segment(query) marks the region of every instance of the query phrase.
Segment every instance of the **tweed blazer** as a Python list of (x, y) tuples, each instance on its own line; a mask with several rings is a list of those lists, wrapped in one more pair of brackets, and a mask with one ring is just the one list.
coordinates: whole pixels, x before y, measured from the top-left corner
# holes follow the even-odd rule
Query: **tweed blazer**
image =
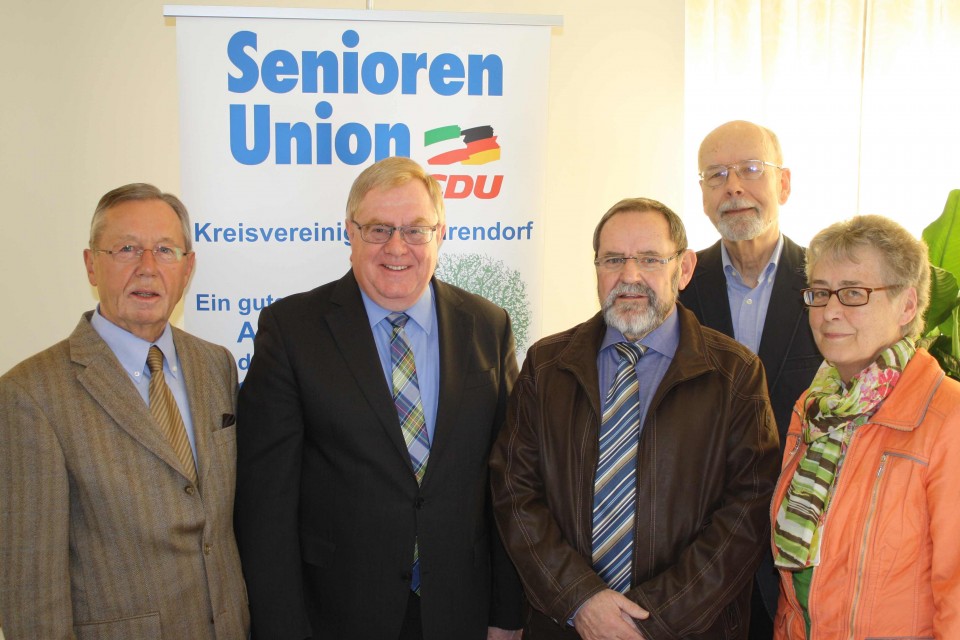
[(232, 530), (236, 448), (234, 405), (237, 386), (235, 363), (227, 350), (174, 329), (174, 340), (185, 380), (196, 439), (199, 490), (180, 472), (176, 455), (112, 351), (91, 326), (88, 311), (69, 338), (19, 364), (0, 379), (0, 614), (8, 640), (73, 638), (105, 640), (196, 639), (230, 640), (247, 638), (249, 617), (239, 557)]

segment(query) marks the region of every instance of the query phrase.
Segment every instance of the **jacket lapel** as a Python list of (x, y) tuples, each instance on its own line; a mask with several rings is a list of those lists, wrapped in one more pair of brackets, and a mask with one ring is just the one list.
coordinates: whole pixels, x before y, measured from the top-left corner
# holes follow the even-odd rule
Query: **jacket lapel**
[(222, 426), (222, 415), (215, 415), (216, 408), (221, 405), (212, 394), (211, 383), (216, 384), (220, 381), (212, 377), (208, 368), (204, 364), (204, 354), (200, 353), (194, 342), (185, 338), (183, 332), (174, 328), (174, 340), (181, 370), (185, 383), (189, 402), (195, 442), (199, 483), (201, 488), (206, 484), (206, 476), (209, 471), (209, 434)]
[(350, 373), (376, 416), (386, 434), (414, 474), (408, 450), (402, 434), (398, 416), (391, 393), (384, 376), (372, 331), (360, 293), (359, 287), (351, 270), (339, 281), (330, 298), (334, 306), (326, 315), (325, 320)]
[[(462, 298), (456, 291), (447, 285), (434, 279), (433, 283), (438, 324), (440, 374), (439, 379), (439, 393), (435, 429), (430, 452), (431, 460), (438, 459), (449, 440), (454, 437), (457, 424), (466, 373), (473, 368), (473, 344), (475, 332), (475, 318), (461, 308)], [(428, 462), (424, 479), (424, 484), (431, 474), (431, 466)]]
[(788, 352), (798, 333), (807, 319), (800, 291), (805, 285), (805, 276), (803, 272), (804, 257), (802, 249), (784, 236), (784, 244), (772, 291), (758, 353), (764, 365), (770, 390), (775, 388)]
[(590, 319), (579, 326), (560, 356), (559, 368), (567, 370), (577, 379), (590, 403), (594, 412), (598, 417), (597, 427), (602, 414), (602, 406), (599, 387), (599, 374), (597, 366), (598, 353), (606, 331), (606, 326), (602, 312), (598, 312)]
[(714, 328), (731, 337), (734, 335), (726, 282), (723, 269), (720, 241), (702, 252), (698, 257), (699, 264), (695, 274), (695, 291), (699, 304), (699, 311), (703, 319), (702, 324)]
[(173, 468), (180, 469), (180, 464), (170, 444), (153, 419), (146, 404), (110, 349), (91, 326), (89, 320), (91, 313), (86, 313), (69, 339), (72, 360), (84, 368), (78, 373), (77, 380), (112, 419), (117, 427), (126, 432), (135, 440)]

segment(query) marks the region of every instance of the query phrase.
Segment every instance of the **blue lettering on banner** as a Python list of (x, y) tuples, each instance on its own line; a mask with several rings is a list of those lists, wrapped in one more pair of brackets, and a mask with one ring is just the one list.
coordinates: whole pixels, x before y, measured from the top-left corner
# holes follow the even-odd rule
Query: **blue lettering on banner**
[[(365, 55), (361, 61), (359, 51), (344, 51), (340, 57), (333, 51), (301, 51), (299, 60), (292, 52), (280, 49), (267, 52), (259, 64), (250, 52), (257, 52), (258, 35), (250, 31), (237, 31), (227, 43), (227, 56), (239, 75), (228, 74), (228, 90), (232, 93), (248, 93), (260, 84), (271, 93), (287, 93), (299, 87), (302, 93), (321, 93), (334, 94), (338, 93), (351, 94), (359, 93), (360, 87), (375, 95), (385, 95), (394, 92), (399, 84), (401, 94), (414, 96), (424, 82), (438, 96), (453, 96), (461, 92), (466, 85), (467, 95), (503, 96), (503, 60), (497, 55), (468, 54), (465, 61), (455, 53), (438, 53), (430, 61), (426, 53), (401, 53), (399, 59), (389, 52), (375, 51)], [(347, 49), (356, 49), (361, 38), (353, 29), (342, 32), (341, 41)]]
[(531, 240), (534, 222), (532, 220), (523, 226), (503, 224), (499, 221), (492, 225), (486, 226), (447, 226), (445, 240), (500, 241)]
[[(267, 50), (258, 61), (258, 33), (244, 30), (234, 33), (227, 42), (226, 54), (233, 68), (226, 76), (229, 93), (244, 94), (260, 87), (274, 94), (285, 94), (298, 90), (304, 94), (358, 94), (362, 91), (382, 97), (398, 90), (404, 95), (413, 95), (426, 90), (444, 98), (465, 92), (471, 96), (503, 96), (503, 62), (499, 55), (468, 54), (465, 59), (453, 53), (441, 52), (430, 58), (427, 53), (403, 52), (398, 56), (386, 51), (373, 51), (362, 55), (356, 49), (361, 41), (358, 32), (349, 28), (341, 34), (342, 52), (303, 50), (298, 54), (282, 49)], [(233, 158), (242, 165), (259, 165), (271, 159), (278, 165), (330, 165), (336, 161), (348, 165), (364, 165), (372, 156), (375, 161), (391, 156), (410, 156), (411, 136), (409, 127), (403, 123), (332, 122), (333, 104), (321, 99), (314, 107), (316, 122), (273, 120), (270, 104), (229, 104), (230, 150)]]
[(342, 242), (349, 246), (348, 235), (341, 222), (337, 222), (335, 226), (321, 226), (319, 222), (314, 222), (312, 226), (294, 226), (284, 227), (262, 226), (250, 226), (240, 222), (233, 226), (216, 226), (210, 222), (194, 222), (194, 242), (221, 243), (251, 243), (266, 242), (291, 243)]
[[(333, 226), (321, 227), (318, 221), (311, 226), (270, 227), (245, 225), (242, 221), (233, 226), (216, 226), (210, 222), (194, 222), (193, 242), (198, 243), (309, 243), (342, 242), (349, 247), (349, 238), (341, 222)], [(467, 226), (447, 226), (445, 240), (503, 241), (527, 241), (532, 239), (534, 221), (530, 220), (525, 225), (517, 225), (496, 221), (487, 225)], [(204, 310), (213, 310), (215, 302), (211, 299), (203, 299)]]
[(256, 335), (256, 332), (251, 321), (244, 321), (241, 326), (236, 342), (240, 343), (244, 340), (253, 341)]
[[(345, 164), (358, 165), (368, 161), (372, 151), (376, 161), (393, 155), (410, 156), (410, 131), (406, 124), (376, 123), (372, 131), (361, 123), (349, 122), (342, 125), (334, 132), (331, 123), (317, 122), (313, 128), (305, 122), (273, 122), (271, 139), (271, 117), (270, 104), (253, 105), (253, 140), (251, 145), (247, 136), (247, 105), (231, 103), (229, 112), (231, 153), (236, 161), (246, 165), (262, 164), (270, 156), (271, 146), (275, 146), (275, 160), (278, 165), (291, 164), (295, 152), (297, 164), (331, 165), (334, 156)], [(322, 101), (316, 104), (315, 113), (321, 120), (331, 117), (333, 109), (328, 102)]]

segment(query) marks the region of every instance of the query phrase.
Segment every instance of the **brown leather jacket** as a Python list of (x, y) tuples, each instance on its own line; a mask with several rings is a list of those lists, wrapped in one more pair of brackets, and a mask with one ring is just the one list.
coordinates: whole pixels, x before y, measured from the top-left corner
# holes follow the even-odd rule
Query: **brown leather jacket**
[[(700, 325), (692, 313), (678, 305), (681, 333), (677, 352), (651, 402), (640, 440), (637, 485), (638, 506), (633, 557), (633, 586), (626, 595), (652, 614), (636, 623), (648, 640), (684, 638), (746, 638), (752, 578), (770, 535), (767, 510), (778, 472), (778, 433), (769, 404), (762, 365), (755, 355), (730, 338)], [(508, 406), (507, 421), (495, 445), (491, 460), (494, 509), (505, 545), (520, 574), (531, 606), (563, 625), (587, 599), (607, 586), (591, 568), (592, 498), (601, 407), (596, 359), (606, 326), (600, 313), (585, 323), (539, 341), (529, 350)]]

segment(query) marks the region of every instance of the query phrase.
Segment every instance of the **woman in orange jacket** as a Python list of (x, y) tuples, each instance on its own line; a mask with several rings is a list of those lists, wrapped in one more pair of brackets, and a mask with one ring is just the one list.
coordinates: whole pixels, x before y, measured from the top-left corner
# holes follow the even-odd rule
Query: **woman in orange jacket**
[(934, 358), (914, 345), (929, 298), (929, 270), (926, 247), (898, 224), (881, 216), (860, 216), (820, 231), (807, 249), (808, 289), (802, 290), (815, 340), (825, 360), (808, 391), (798, 400), (788, 434), (782, 472), (771, 506), (773, 554), (781, 576), (781, 594), (775, 626), (776, 640), (792, 640), (960, 638), (960, 383), (946, 377)]

